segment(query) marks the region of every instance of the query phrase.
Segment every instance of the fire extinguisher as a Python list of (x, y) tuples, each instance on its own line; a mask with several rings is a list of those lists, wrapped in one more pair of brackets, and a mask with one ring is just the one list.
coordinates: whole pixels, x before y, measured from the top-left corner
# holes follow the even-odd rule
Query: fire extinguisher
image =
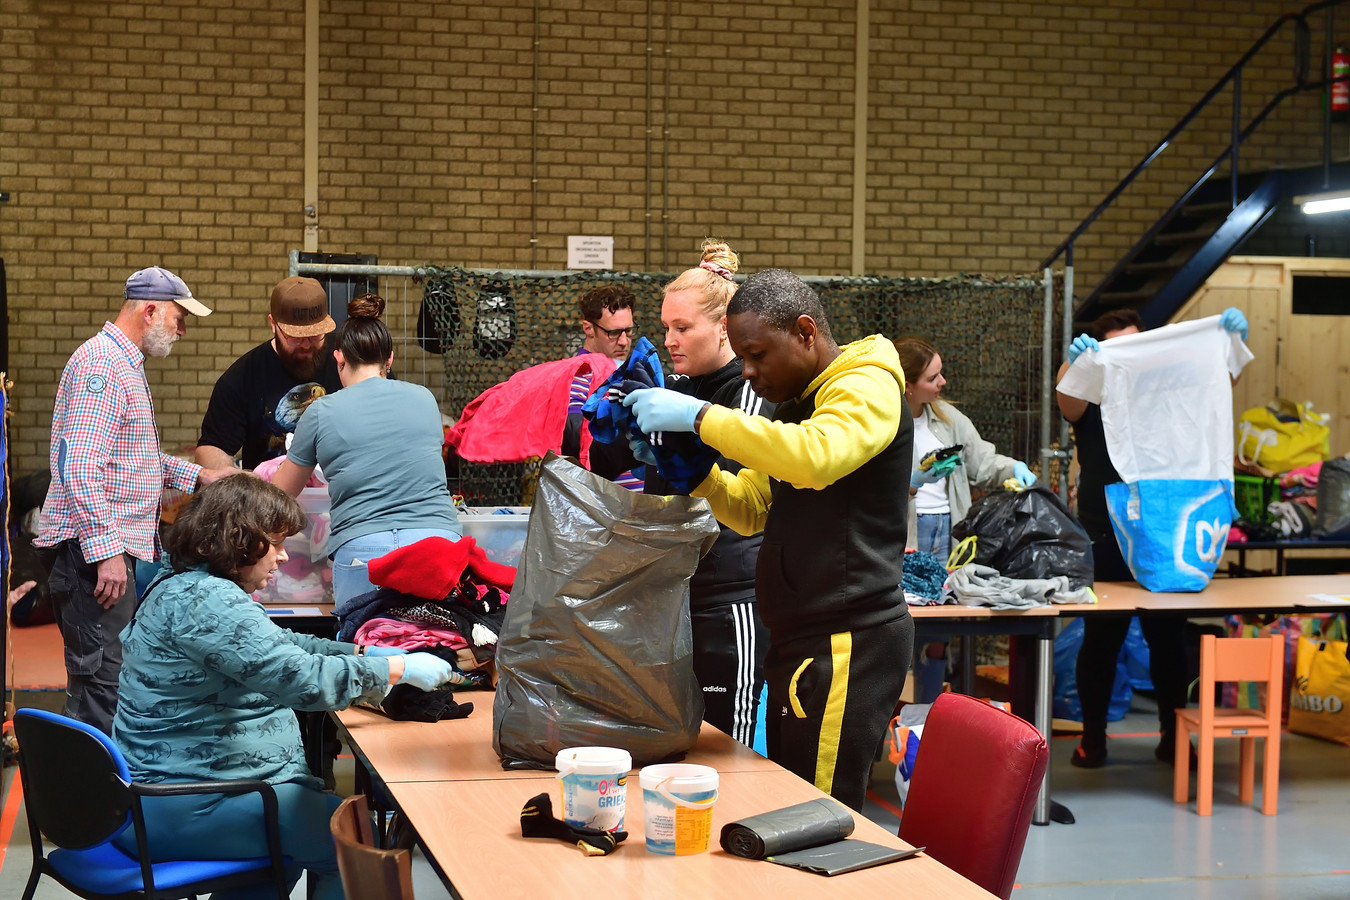
[(1330, 108), (1332, 117), (1341, 120), (1350, 118), (1350, 54), (1343, 45), (1338, 45), (1333, 53), (1331, 63), (1331, 75), (1333, 79), (1344, 78), (1349, 80), (1333, 81), (1330, 88)]

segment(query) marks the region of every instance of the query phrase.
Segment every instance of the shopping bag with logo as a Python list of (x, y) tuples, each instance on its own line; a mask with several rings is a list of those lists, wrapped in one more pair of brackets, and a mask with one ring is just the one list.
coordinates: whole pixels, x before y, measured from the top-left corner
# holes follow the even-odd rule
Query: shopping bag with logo
[(1112, 526), (1124, 558), (1136, 580), (1148, 590), (1158, 592), (1198, 592), (1208, 584), (1223, 554), (1234, 514), (1232, 483), (1226, 480), (1164, 480), (1158, 479), (1106, 485), (1106, 497)]
[(1288, 731), (1350, 745), (1350, 671), (1350, 661), (1346, 658), (1347, 644), (1343, 641), (1304, 636), (1300, 638), (1294, 683), (1291, 687)]
[(1325, 459), (1329, 454), (1329, 432), (1327, 415), (1312, 413), (1312, 403), (1296, 404), (1278, 398), (1269, 405), (1246, 410), (1239, 419), (1237, 456), (1241, 463), (1259, 465), (1278, 473), (1285, 472)]

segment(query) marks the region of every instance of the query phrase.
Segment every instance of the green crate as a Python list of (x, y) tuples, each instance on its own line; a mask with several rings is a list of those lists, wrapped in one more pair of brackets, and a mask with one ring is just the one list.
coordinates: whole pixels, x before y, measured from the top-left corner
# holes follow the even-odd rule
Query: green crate
[(1278, 479), (1235, 473), (1234, 480), (1235, 505), (1243, 518), (1254, 523), (1267, 524), (1273, 520), (1273, 516), (1268, 512), (1268, 505), (1280, 499), (1280, 489)]

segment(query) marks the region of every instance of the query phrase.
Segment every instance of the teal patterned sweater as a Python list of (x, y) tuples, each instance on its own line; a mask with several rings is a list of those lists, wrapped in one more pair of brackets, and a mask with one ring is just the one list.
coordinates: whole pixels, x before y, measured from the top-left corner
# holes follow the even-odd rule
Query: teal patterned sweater
[(150, 591), (121, 636), (124, 658), (112, 736), (125, 755), (134, 781), (151, 782), (256, 778), (270, 783), (303, 782), (322, 789), (322, 781), (311, 776), (305, 762), (294, 709), (315, 711), (343, 708), (361, 697), (378, 703), (388, 689), (389, 659), (354, 655), (354, 645), (290, 632), (275, 625), (244, 590), (232, 582), (196, 569), (170, 576)]

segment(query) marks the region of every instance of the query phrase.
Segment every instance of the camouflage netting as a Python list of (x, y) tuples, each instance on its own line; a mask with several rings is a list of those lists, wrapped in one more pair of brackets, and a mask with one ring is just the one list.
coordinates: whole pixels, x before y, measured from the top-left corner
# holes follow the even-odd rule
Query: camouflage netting
[[(949, 384), (943, 396), (959, 404), (984, 436), (1005, 453), (1022, 458), (1039, 470), (1040, 347), (1044, 290), (1038, 277), (999, 279), (959, 276), (945, 279), (858, 277), (807, 278), (823, 299), (836, 339), (842, 344), (871, 334), (923, 336), (938, 348)], [(454, 417), (479, 393), (525, 367), (571, 355), (582, 342), (577, 299), (597, 281), (623, 281), (636, 294), (635, 330), (660, 347), (663, 337), (659, 314), (663, 286), (675, 276), (669, 274), (592, 272), (562, 274), (497, 273), (428, 266), (419, 269), (428, 324), (427, 349), (439, 349), (445, 364), (444, 410)], [(461, 489), (472, 502), (486, 505), (529, 502), (532, 465), (528, 463), (492, 465), (461, 463)]]

